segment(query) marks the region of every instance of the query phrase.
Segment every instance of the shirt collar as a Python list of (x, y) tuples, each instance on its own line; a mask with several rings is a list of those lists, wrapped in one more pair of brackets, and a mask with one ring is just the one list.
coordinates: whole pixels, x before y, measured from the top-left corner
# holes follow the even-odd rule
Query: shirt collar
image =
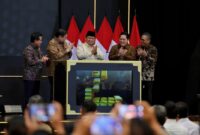
[[(91, 46), (87, 43), (83, 44), (89, 48), (89, 47), (93, 47)], [(95, 45), (96, 44), (92, 45), (95, 46)]]
[(167, 122), (174, 123), (178, 122), (175, 120), (177, 119), (169, 119), (168, 117)]
[(189, 119), (187, 118), (182, 118), (177, 121), (182, 122), (189, 121)]

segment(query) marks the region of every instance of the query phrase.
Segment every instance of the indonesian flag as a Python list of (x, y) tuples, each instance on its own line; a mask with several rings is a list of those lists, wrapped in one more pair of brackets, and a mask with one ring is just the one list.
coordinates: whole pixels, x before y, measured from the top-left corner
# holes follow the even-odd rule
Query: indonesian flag
[[(88, 31), (94, 31), (95, 32), (94, 26), (90, 17), (91, 16), (88, 16), (85, 23), (79, 36), (78, 45), (83, 44), (81, 43), (85, 43), (85, 41), (86, 35)], [(103, 46), (99, 44), (98, 40), (96, 40), (96, 44), (104, 54), (104, 51), (106, 54), (106, 49), (105, 51), (104, 47), (101, 47)]]
[(94, 26), (90, 17), (91, 16), (88, 16), (85, 23), (79, 36), (78, 45), (81, 44), (85, 42), (85, 38), (88, 31), (95, 31)]
[(134, 46), (134, 48), (141, 44), (140, 36), (139, 31), (138, 24), (137, 23), (136, 16), (134, 16), (133, 21), (132, 29), (130, 37), (130, 44)]
[(77, 60), (76, 51), (77, 44), (79, 36), (79, 32), (80, 34), (79, 29), (78, 27), (74, 16), (71, 17), (73, 18), (71, 18), (69, 26), (67, 31), (68, 35), (67, 34), (66, 42), (69, 44), (74, 44), (74, 46), (72, 50), (72, 55), (71, 59), (73, 60)]
[(108, 17), (104, 17), (98, 32), (97, 37), (96, 43), (97, 45), (101, 50), (104, 54), (105, 57), (103, 58), (108, 59), (107, 53), (109, 49), (110, 43), (111, 45), (112, 36), (113, 34), (112, 29), (107, 18)]
[(119, 42), (119, 38), (121, 33), (125, 31), (124, 30), (120, 19), (120, 16), (118, 16), (116, 21), (114, 30), (111, 45), (110, 43), (109, 51), (107, 52), (111, 52), (110, 51), (113, 46), (118, 44)]

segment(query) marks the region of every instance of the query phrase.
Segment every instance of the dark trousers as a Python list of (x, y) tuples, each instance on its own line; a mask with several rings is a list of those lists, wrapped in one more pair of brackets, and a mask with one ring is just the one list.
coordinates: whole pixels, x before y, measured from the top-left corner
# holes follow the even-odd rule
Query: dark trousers
[(145, 100), (149, 102), (150, 103), (152, 103), (152, 93), (153, 81), (142, 81), (142, 100)]
[(50, 86), (50, 100), (51, 102), (54, 98), (53, 94), (54, 96), (53, 89), (53, 76), (48, 76), (48, 78)]
[(26, 106), (29, 100), (29, 99), (31, 96), (39, 94), (40, 86), (40, 81), (38, 80), (24, 80), (24, 85), (25, 99), (24, 108)]

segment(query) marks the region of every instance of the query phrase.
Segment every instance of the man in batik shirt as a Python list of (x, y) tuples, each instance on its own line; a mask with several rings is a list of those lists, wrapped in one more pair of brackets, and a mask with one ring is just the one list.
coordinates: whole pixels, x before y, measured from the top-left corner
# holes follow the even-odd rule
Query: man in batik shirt
[(35, 32), (31, 34), (31, 43), (25, 48), (23, 53), (24, 59), (24, 74), (23, 74), (25, 98), (25, 105), (27, 104), (30, 97), (34, 95), (39, 94), (40, 84), (40, 79), (42, 71), (43, 65), (48, 59), (48, 57), (44, 56), (42, 56), (42, 52), (41, 51), (40, 46), (42, 43), (42, 34), (38, 32)]
[(137, 56), (138, 60), (141, 60), (142, 64), (142, 99), (145, 100), (149, 101), (151, 104), (152, 100), (152, 89), (154, 78), (155, 67), (157, 60), (157, 48), (151, 44), (151, 36), (150, 34), (146, 32), (147, 33), (143, 33), (141, 37), (141, 41), (142, 45), (138, 46), (137, 49)]

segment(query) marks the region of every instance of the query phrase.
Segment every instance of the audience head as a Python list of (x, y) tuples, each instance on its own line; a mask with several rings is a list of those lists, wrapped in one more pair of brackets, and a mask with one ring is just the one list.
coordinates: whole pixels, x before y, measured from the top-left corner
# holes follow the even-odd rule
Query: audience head
[(121, 46), (127, 46), (125, 45), (129, 44), (129, 34), (127, 32), (123, 32), (120, 34), (119, 43)]
[(177, 110), (177, 114), (178, 118), (186, 118), (188, 115), (188, 110), (189, 112), (188, 105), (184, 102), (177, 102), (176, 105)]
[(144, 32), (141, 37), (141, 41), (142, 45), (149, 45), (151, 41), (151, 34), (147, 32)]
[(27, 134), (27, 130), (24, 120), (25, 119), (21, 116), (16, 116), (12, 117), (12, 118), (8, 120), (7, 131), (8, 135), (25, 135)]
[(153, 106), (155, 113), (156, 117), (158, 121), (160, 124), (161, 125), (163, 126), (166, 120), (167, 112), (166, 113), (166, 108), (164, 106), (160, 105), (155, 105)]
[(86, 35), (86, 43), (91, 46), (94, 45), (95, 45), (96, 37), (96, 35), (94, 31), (88, 31)]
[(53, 134), (49, 132), (44, 130), (38, 129), (40, 130), (36, 130), (35, 133), (34, 131), (32, 135), (51, 135)]
[(31, 34), (30, 41), (35, 47), (40, 47), (42, 43), (43, 38), (42, 40), (43, 36), (40, 32), (34, 32)]
[(176, 107), (175, 103), (172, 101), (167, 101), (165, 105), (167, 112), (167, 117), (170, 119), (176, 119), (177, 116)]
[(154, 135), (154, 133), (152, 129), (148, 123), (142, 119), (134, 118), (136, 119), (132, 119), (130, 122), (130, 125), (129, 130), (130, 130), (128, 135)]
[(91, 113), (96, 112), (97, 108), (96, 104), (91, 100), (85, 100), (82, 105), (81, 107), (81, 111), (80, 109), (82, 115), (83, 115), (90, 112)]
[(58, 29), (55, 34), (55, 36), (57, 40), (60, 44), (64, 44), (66, 37), (66, 31), (63, 29)]
[(44, 102), (43, 98), (39, 95), (34, 95), (30, 97), (28, 103), (28, 105), (33, 104), (37, 104), (44, 103)]

